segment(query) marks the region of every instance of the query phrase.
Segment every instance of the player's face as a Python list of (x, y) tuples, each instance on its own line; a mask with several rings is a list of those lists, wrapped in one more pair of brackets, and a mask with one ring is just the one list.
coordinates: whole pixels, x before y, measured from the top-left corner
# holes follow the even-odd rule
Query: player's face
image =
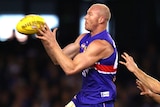
[(99, 17), (97, 11), (98, 13), (97, 8), (93, 7), (90, 7), (87, 12), (86, 16), (85, 17), (85, 29), (89, 31), (93, 31), (95, 28), (96, 30), (96, 28), (98, 25), (98, 19)]

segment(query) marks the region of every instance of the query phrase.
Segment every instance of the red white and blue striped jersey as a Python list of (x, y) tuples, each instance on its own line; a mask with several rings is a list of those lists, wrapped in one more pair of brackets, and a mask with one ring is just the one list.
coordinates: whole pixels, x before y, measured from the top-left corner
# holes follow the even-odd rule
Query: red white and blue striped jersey
[(114, 51), (111, 56), (110, 56), (107, 58), (101, 59), (93, 65), (93, 66), (83, 70), (82, 73), (82, 87), (80, 91), (77, 95), (76, 98), (80, 103), (85, 104), (95, 104), (107, 101), (114, 101), (116, 97), (116, 87), (114, 83), (116, 75), (118, 63), (118, 54), (117, 49), (115, 45), (115, 43), (113, 39), (107, 31), (108, 30), (104, 30), (104, 31), (92, 37), (91, 37), (90, 33), (87, 34), (81, 39), (80, 44), (80, 52), (84, 52), (88, 45), (93, 41), (98, 39), (102, 40), (106, 40), (108, 42), (113, 46), (114, 50)]

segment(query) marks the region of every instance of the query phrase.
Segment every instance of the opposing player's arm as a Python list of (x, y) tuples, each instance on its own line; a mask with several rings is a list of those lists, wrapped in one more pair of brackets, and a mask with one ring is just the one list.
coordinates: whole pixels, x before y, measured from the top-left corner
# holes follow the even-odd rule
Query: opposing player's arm
[(152, 77), (147, 74), (142, 70), (138, 67), (134, 60), (132, 56), (129, 55), (125, 52), (121, 55), (122, 57), (125, 61), (120, 61), (118, 62), (126, 66), (128, 70), (132, 72), (132, 74), (133, 72), (135, 76), (142, 82), (152, 91), (155, 93), (160, 93), (160, 82), (156, 79)]
[(156, 101), (156, 102), (160, 104), (160, 94), (154, 93), (153, 93), (151, 97), (152, 97), (152, 99)]
[(137, 88), (139, 88), (141, 90), (140, 95), (143, 95), (151, 97), (152, 99), (159, 103), (160, 103), (160, 94), (155, 93), (151, 91), (148, 87), (144, 85), (145, 84), (140, 81), (141, 80), (136, 79)]
[(160, 82), (156, 79), (150, 76), (140, 69), (138, 68), (134, 71), (136, 72), (133, 72), (136, 77), (146, 85), (149, 89), (155, 93), (156, 93), (160, 94)]

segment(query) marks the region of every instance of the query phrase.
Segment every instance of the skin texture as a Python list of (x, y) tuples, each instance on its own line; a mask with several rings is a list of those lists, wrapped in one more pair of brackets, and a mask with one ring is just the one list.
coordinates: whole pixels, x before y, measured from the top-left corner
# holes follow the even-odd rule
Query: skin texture
[[(85, 52), (81, 53), (79, 53), (79, 49), (80, 49), (79, 43), (82, 38), (85, 34), (83, 34), (79, 35), (75, 41), (75, 42), (69, 44), (63, 49), (60, 47), (56, 39), (56, 34), (57, 28), (54, 29), (53, 32), (50, 30), (47, 24), (44, 24), (46, 25), (40, 27), (42, 28), (37, 30), (39, 31), (36, 37), (41, 40), (49, 56), (54, 63), (55, 64), (59, 64), (65, 73), (67, 75), (71, 75), (80, 72), (84, 69), (89, 67), (93, 65), (94, 63), (103, 58), (109, 57), (113, 52), (113, 48), (107, 41), (103, 40), (95, 40), (91, 43), (90, 43)], [(91, 36), (94, 36), (99, 33), (103, 31), (107, 28), (107, 24), (110, 18), (110, 13), (109, 8), (102, 4), (93, 4), (88, 10), (86, 15), (85, 18), (85, 29), (91, 32)]]
[(160, 82), (156, 79), (150, 76), (140, 69), (135, 62), (132, 56), (131, 56), (125, 52), (120, 56), (126, 61), (119, 61), (119, 63), (125, 66), (126, 66), (127, 69), (131, 72), (138, 78), (137, 82), (136, 82), (138, 86), (137, 87), (142, 91), (141, 94), (142, 95), (147, 95), (153, 98), (154, 99), (156, 100), (154, 101), (160, 102)]
[(160, 95), (151, 91), (148, 87), (143, 84), (140, 80), (136, 79), (137, 88), (141, 90), (140, 95), (144, 95), (145, 96), (150, 97), (158, 103), (160, 104)]

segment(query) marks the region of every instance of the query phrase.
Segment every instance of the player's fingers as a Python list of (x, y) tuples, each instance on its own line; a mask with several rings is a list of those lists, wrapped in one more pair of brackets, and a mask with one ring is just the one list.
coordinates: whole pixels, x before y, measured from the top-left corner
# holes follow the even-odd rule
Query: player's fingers
[(123, 57), (125, 60), (130, 62), (130, 61), (134, 62), (134, 60), (132, 56), (131, 56), (125, 52), (124, 51)]
[(57, 33), (56, 32), (58, 29), (59, 28), (54, 28), (53, 31), (53, 33)]
[(139, 86), (142, 86), (142, 82), (138, 80), (136, 80), (136, 84)]
[(47, 23), (45, 23), (44, 26), (45, 29), (50, 30), (49, 25), (48, 27)]
[(144, 89), (142, 85), (141, 84), (137, 84), (137, 88), (140, 88), (138, 89), (143, 90)]
[(126, 58), (130, 57), (129, 56), (126, 52), (123, 52), (122, 56)]
[(127, 57), (131, 56), (126, 52), (122, 53)]
[(57, 33), (58, 28), (54, 28), (52, 32), (53, 35), (56, 36), (56, 31)]
[(126, 65), (126, 63), (122, 61), (119, 61), (120, 64), (125, 65)]
[(136, 79), (136, 83), (142, 85), (143, 83), (138, 79)]
[(125, 52), (123, 54), (126, 60), (127, 59), (129, 60), (133, 58), (128, 54)]
[(137, 78), (136, 81), (136, 83), (139, 83), (140, 82)]
[(47, 25), (41, 25), (40, 29), (38, 29), (44, 33), (48, 30), (46, 26)]
[(40, 36), (36, 35), (35, 37), (39, 39), (43, 40), (46, 39), (42, 36)]
[(144, 90), (139, 86), (137, 86), (138, 89), (142, 91)]
[(140, 95), (146, 95), (148, 93), (142, 92), (141, 91)]
[(41, 36), (45, 34), (45, 32), (41, 29), (37, 29), (38, 32), (37, 35), (41, 35)]
[(40, 33), (44, 33), (49, 30), (49, 28), (47, 24), (45, 22), (42, 26), (41, 24), (39, 29), (38, 27), (36, 28)]
[(146, 89), (145, 88), (142, 82), (138, 80), (137, 82), (136, 80), (137, 88), (138, 88), (142, 91)]
[(124, 57), (125, 56), (130, 56), (125, 52), (123, 52)]
[(121, 57), (126, 60), (126, 58), (124, 54), (121, 54)]

